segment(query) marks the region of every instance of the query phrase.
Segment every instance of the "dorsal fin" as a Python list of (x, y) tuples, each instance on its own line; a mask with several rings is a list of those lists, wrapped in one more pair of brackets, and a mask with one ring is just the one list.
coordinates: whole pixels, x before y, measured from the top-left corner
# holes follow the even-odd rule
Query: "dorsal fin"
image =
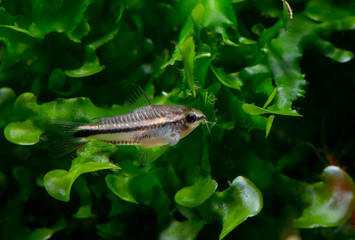
[(129, 96), (128, 102), (130, 106), (130, 110), (132, 111), (137, 109), (140, 108), (152, 105), (152, 104), (142, 88), (138, 85), (134, 85), (135, 89), (135, 90), (130, 98)]

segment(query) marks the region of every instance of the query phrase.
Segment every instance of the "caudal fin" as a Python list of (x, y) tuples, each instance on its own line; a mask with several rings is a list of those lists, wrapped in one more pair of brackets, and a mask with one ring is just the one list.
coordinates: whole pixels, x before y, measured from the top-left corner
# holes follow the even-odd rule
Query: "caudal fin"
[(80, 126), (85, 125), (82, 123), (70, 122), (59, 120), (50, 120), (48, 124), (48, 131), (46, 132), (50, 145), (50, 152), (53, 157), (62, 157), (69, 154), (73, 153), (78, 149), (83, 146), (86, 142), (83, 138), (79, 138), (75, 137), (75, 133), (78, 131)]

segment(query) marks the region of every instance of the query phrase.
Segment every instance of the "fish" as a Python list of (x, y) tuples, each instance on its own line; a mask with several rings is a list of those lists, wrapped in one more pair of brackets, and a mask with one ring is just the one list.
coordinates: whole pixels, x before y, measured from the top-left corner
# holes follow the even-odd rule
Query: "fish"
[(101, 118), (100, 121), (93, 123), (63, 123), (70, 127), (70, 136), (76, 140), (71, 142), (75, 145), (79, 145), (92, 140), (100, 141), (116, 145), (136, 145), (145, 148), (150, 148), (168, 145), (173, 146), (177, 144), (180, 140), (188, 135), (203, 122), (207, 123), (207, 119), (203, 112), (197, 109), (181, 105), (153, 105), (148, 98), (141, 88), (141, 96), (143, 96), (144, 102), (143, 106), (125, 114), (106, 118)]
[(172, 146), (177, 144), (179, 140), (185, 137), (197, 127), (199, 126), (200, 122), (206, 119), (205, 115), (200, 111), (196, 109), (184, 106), (174, 105), (150, 105), (133, 111), (133, 112), (113, 117), (105, 118), (96, 123), (91, 123), (79, 126), (74, 133), (74, 138), (80, 138), (83, 140), (97, 140), (117, 145), (139, 145), (148, 148), (168, 145)]

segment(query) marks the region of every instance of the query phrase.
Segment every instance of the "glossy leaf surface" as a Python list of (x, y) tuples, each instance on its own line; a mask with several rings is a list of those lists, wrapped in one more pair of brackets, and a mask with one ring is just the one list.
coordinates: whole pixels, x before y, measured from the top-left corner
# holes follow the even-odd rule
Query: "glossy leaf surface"
[(321, 182), (315, 183), (310, 186), (305, 197), (308, 201), (309, 205), (304, 209), (300, 218), (295, 219), (293, 223), (295, 227), (305, 228), (320, 227), (318, 226), (327, 227), (338, 226), (345, 223), (353, 213), (355, 208), (355, 185), (351, 177), (344, 171), (338, 167), (334, 166), (326, 167), (322, 175), (323, 181)]
[[(295, 1), (241, 0), (178, 0), (174, 1), (52, 0), (2, 0), (0, 4), (0, 127), (3, 134), (0, 138), (0, 240), (36, 239), (262, 239), (266, 238), (344, 240), (355, 239), (353, 194), (354, 158), (354, 117), (355, 87), (354, 82), (355, 2), (330, 0)], [(202, 111), (206, 118), (190, 133), (173, 146), (150, 149), (132, 146), (119, 146), (73, 138), (75, 126), (96, 122), (103, 118), (127, 113), (143, 105), (129, 103), (135, 85), (142, 87), (152, 104), (169, 105), (182, 105)], [(175, 124), (186, 127), (182, 121)]]

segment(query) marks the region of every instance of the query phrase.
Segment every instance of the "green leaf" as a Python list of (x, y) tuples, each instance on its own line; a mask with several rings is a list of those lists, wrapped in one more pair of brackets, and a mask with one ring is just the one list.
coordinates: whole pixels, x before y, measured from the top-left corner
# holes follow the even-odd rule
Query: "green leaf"
[(132, 203), (139, 203), (147, 205), (151, 207), (157, 215), (158, 221), (165, 221), (169, 213), (170, 201), (163, 189), (161, 179), (166, 178), (166, 174), (161, 167), (148, 172), (136, 166), (129, 160), (124, 160), (119, 164), (123, 169), (114, 175), (112, 174), (106, 176), (106, 183), (109, 189), (117, 196), (123, 200)]
[[(221, 34), (223, 39), (226, 44), (233, 46), (238, 46), (238, 44), (234, 43), (230, 38), (227, 33), (227, 28), (230, 27), (236, 29), (237, 27), (237, 20), (232, 10), (233, 8), (228, 0), (203, 0), (204, 8), (204, 15), (203, 26), (212, 29), (217, 33)], [(239, 37), (239, 41), (243, 39)]]
[(40, 0), (33, 0), (32, 5), (33, 16), (32, 23), (29, 27), (29, 31), (31, 34), (42, 38), (51, 32), (62, 32), (66, 33), (69, 38), (73, 38), (72, 40), (77, 42), (81, 40), (77, 38), (83, 36), (89, 32), (85, 31), (80, 34), (73, 34), (73, 31), (77, 31), (78, 27), (83, 23), (84, 13), (87, 7), (91, 4), (92, 0), (79, 0), (74, 3), (68, 0), (59, 1), (55, 2), (51, 1), (47, 2), (44, 2)]
[(323, 181), (310, 185), (305, 191), (304, 199), (306, 199), (307, 205), (303, 210), (301, 216), (293, 221), (293, 226), (300, 228), (329, 227), (340, 226), (349, 220), (355, 209), (355, 185), (351, 177), (342, 169), (336, 166), (329, 166), (324, 169), (322, 176)]
[(268, 107), (266, 106), (270, 106), (269, 105), (273, 100), (277, 93), (278, 89), (278, 87), (276, 87), (271, 94), (267, 100), (263, 107), (264, 109)]
[(283, 26), (286, 31), (287, 29), (287, 25), (289, 18), (289, 12), (286, 1), (284, 0), (282, 1), (283, 7)]
[[(195, 66), (194, 73), (195, 79), (199, 79), (198, 85), (202, 88), (205, 87), (206, 82), (208, 75), (208, 71), (210, 67), (211, 62), (213, 59), (214, 58), (207, 56), (209, 57), (205, 57), (197, 58), (195, 62)], [(206, 56), (207, 55), (209, 54), (205, 52)]]
[(125, 8), (125, 4), (123, 0), (120, 4), (120, 8), (119, 11), (118, 16), (115, 22), (117, 24), (121, 19), (123, 15)]
[(350, 51), (344, 50), (336, 48), (334, 45), (328, 42), (321, 40), (315, 43), (318, 45), (317, 49), (323, 53), (326, 56), (337, 62), (344, 63), (349, 62), (352, 58), (353, 60), (354, 54)]
[(35, 35), (30, 32), (29, 31), (18, 26), (6, 25), (0, 25), (0, 27), (7, 28), (17, 31), (21, 33), (23, 33), (31, 37), (35, 38), (39, 37)]
[(6, 45), (6, 50), (1, 58), (1, 62), (0, 69), (1, 72), (8, 69), (13, 66), (17, 63), (21, 61), (26, 60), (34, 56), (31, 55), (30, 49), (34, 48), (35, 43), (39, 40), (33, 38), (29, 36), (25, 33), (11, 27), (4, 26), (0, 26), (0, 41)]
[[(0, 141), (1, 162), (0, 173), (0, 220), (0, 238), (4, 240), (31, 239), (79, 239), (84, 238), (121, 239), (217, 239), (219, 234), (231, 239), (297, 238), (308, 239), (353, 239), (353, 222), (348, 220), (353, 204), (349, 197), (354, 191), (347, 187), (353, 180), (344, 176), (344, 181), (327, 172), (331, 180), (313, 184), (323, 163), (314, 158), (314, 149), (323, 148), (315, 136), (324, 132), (324, 143), (327, 160), (339, 163), (349, 176), (354, 176), (352, 128), (354, 93), (352, 61), (354, 55), (355, 1), (324, 0), (288, 1), (295, 10), (294, 18), (289, 21), (286, 8), (282, 1), (210, 0), (147, 1), (59, 0), (2, 0), (0, 10), (0, 87), (0, 112), (0, 127), (4, 133)], [(210, 135), (204, 123), (171, 148), (146, 150), (138, 155), (151, 155), (143, 165), (133, 146), (114, 146), (92, 141), (76, 151), (76, 157), (52, 158), (49, 153), (53, 147), (60, 150), (61, 134), (69, 137), (68, 130), (53, 126), (54, 119), (80, 123), (97, 122), (91, 118), (109, 117), (128, 113), (127, 102), (132, 83), (140, 85), (154, 104), (183, 105), (201, 110), (209, 119)], [(250, 179), (262, 192), (267, 209), (253, 219), (245, 219), (256, 212), (262, 201), (257, 189), (242, 178), (244, 184), (229, 181), (242, 174)], [(51, 192), (66, 201), (73, 190), (70, 202), (65, 203), (55, 200), (44, 192), (43, 186), (52, 187)], [(304, 115), (304, 119), (281, 118), (275, 122), (275, 115), (297, 115), (293, 108)], [(305, 228), (322, 227), (318, 229), (298, 230), (291, 225), (295, 216)], [(110, 162), (119, 165), (123, 169), (98, 171)], [(265, 135), (269, 135), (272, 127), (276, 130), (270, 139), (253, 129), (265, 130)], [(184, 47), (191, 50), (186, 62), (180, 50)], [(51, 225), (61, 219), (69, 223), (60, 227)], [(215, 191), (216, 180), (223, 192)], [(324, 131), (318, 127), (324, 118)]]
[(266, 134), (266, 138), (267, 138), (270, 132), (275, 116), (276, 115), (270, 115), (268, 118), (267, 124), (266, 127), (266, 132), (265, 130)]
[(0, 88), (0, 109), (2, 110), (6, 107), (6, 103), (7, 104), (13, 100), (14, 100), (16, 96), (14, 92), (11, 88), (3, 87), (4, 88)]
[(181, 189), (175, 194), (175, 201), (179, 204), (186, 207), (195, 207), (202, 204), (204, 202), (214, 193), (217, 187), (217, 183), (209, 176), (205, 178), (198, 178), (196, 182), (192, 185)]
[(16, 96), (13, 90), (10, 88), (2, 87), (4, 88), (0, 88), (0, 127), (4, 126), (10, 119), (10, 116), (12, 116), (12, 106)]
[[(4, 133), (7, 140), (16, 144), (25, 145), (32, 145), (38, 142), (43, 132), (49, 128), (48, 124), (48, 120), (54, 119), (57, 120), (67, 120), (72, 121), (78, 118), (82, 121), (85, 116), (87, 120), (97, 117), (106, 117), (116, 115), (124, 112), (123, 108), (107, 109), (97, 107), (87, 98), (60, 99), (50, 102), (41, 104), (37, 104), (37, 100), (35, 95), (31, 93), (24, 93), (15, 100), (13, 107), (13, 117), (19, 119), (28, 119), (21, 122), (10, 122), (5, 128)], [(76, 108), (76, 112), (72, 110)]]
[(99, 170), (110, 169), (120, 169), (119, 167), (109, 162), (108, 154), (112, 153), (115, 147), (101, 142), (97, 142), (89, 142), (86, 144), (87, 150), (81, 153), (78, 157), (73, 160), (69, 171), (64, 170), (60, 169), (51, 171), (47, 173), (44, 177), (44, 185), (48, 193), (54, 198), (58, 200), (66, 202), (70, 200), (70, 194), (71, 188), (75, 180), (82, 174), (90, 172), (94, 172)]
[(45, 240), (50, 239), (54, 232), (52, 229), (48, 228), (38, 228), (30, 235), (29, 240)]
[(64, 85), (66, 81), (64, 73), (62, 70), (57, 68), (52, 71), (49, 79), (48, 88), (53, 91), (56, 92), (60, 90)]
[(77, 43), (81, 43), (81, 39), (89, 33), (91, 29), (89, 24), (85, 18), (82, 18), (78, 24), (75, 28), (69, 31), (68, 32), (68, 38)]
[[(346, 28), (349, 29), (350, 25), (354, 29), (355, 27), (351, 25), (355, 19), (354, 18), (352, 9), (353, 5), (349, 2), (345, 3), (340, 6), (332, 1), (328, 0), (317, 0), (310, 2), (307, 5), (305, 13), (308, 17), (315, 21), (322, 22), (328, 22), (328, 24), (332, 22), (336, 24), (331, 26), (342, 29)], [(332, 11), (333, 14), (329, 15), (329, 11)], [(349, 21), (351, 16), (353, 21)], [(328, 28), (330, 26), (324, 26), (324, 28)], [(319, 7), (322, 6), (322, 8)]]
[(214, 67), (211, 65), (211, 68), (213, 72), (219, 81), (224, 85), (230, 88), (240, 90), (240, 88), (242, 84), (238, 79), (234, 77), (230, 74), (226, 74), (222, 68), (218, 68)]
[(279, 32), (283, 25), (283, 22), (279, 21), (276, 23), (271, 27), (267, 29), (264, 29), (264, 31), (260, 33), (259, 41), (258, 42), (261, 47), (265, 47), (265, 45), (271, 42), (276, 36)]
[(96, 50), (89, 47), (87, 47), (86, 50), (85, 61), (81, 67), (77, 69), (71, 70), (66, 70), (65, 73), (67, 76), (75, 78), (84, 77), (90, 76), (100, 72), (104, 69), (104, 67), (100, 65), (100, 63), (95, 51)]
[(51, 238), (53, 234), (61, 230), (66, 227), (66, 223), (65, 219), (61, 218), (63, 219), (59, 219), (57, 223), (51, 227), (50, 228), (46, 227), (40, 228), (36, 228), (28, 238), (30, 240), (46, 240)]
[[(217, 202), (223, 201), (226, 205), (227, 209), (223, 206), (218, 207), (217, 210), (218, 215), (221, 217), (223, 225), (222, 231), (218, 239), (222, 239), (237, 226), (248, 218), (257, 215), (261, 211), (263, 204), (262, 196), (260, 192), (251, 181), (243, 177), (237, 177), (232, 183), (232, 185), (226, 190), (220, 193), (216, 193)], [(238, 204), (236, 206), (233, 204)]]
[(130, 183), (131, 179), (130, 177), (120, 176), (110, 174), (106, 176), (105, 180), (108, 187), (112, 192), (123, 200), (124, 200), (128, 202), (139, 204), (138, 203), (135, 198), (134, 194), (130, 188)]
[(181, 52), (180, 47), (187, 39), (194, 36), (195, 32), (194, 23), (192, 19), (192, 17), (189, 17), (182, 29), (180, 33), (179, 41), (175, 48), (175, 49), (170, 60), (160, 68), (165, 68), (169, 65), (173, 65), (175, 62), (176, 61), (182, 61), (182, 56)]
[(114, 236), (119, 237), (117, 236), (122, 236), (124, 233), (125, 224), (120, 221), (116, 218), (111, 221), (106, 223), (103, 223), (96, 225), (96, 227), (99, 231), (99, 235), (107, 236)]
[(91, 210), (92, 206), (92, 202), (91, 195), (89, 187), (87, 183), (84, 178), (79, 178), (74, 185), (75, 190), (79, 192), (81, 203), (81, 205), (77, 212), (73, 215), (73, 217), (78, 218), (88, 218), (92, 216), (92, 212)]
[(243, 104), (242, 107), (245, 112), (251, 115), (271, 114), (283, 115), (288, 116), (294, 116), (299, 117), (303, 116), (299, 114), (294, 110), (288, 111), (289, 110), (285, 111), (279, 110), (281, 111), (275, 111), (258, 107), (254, 105), (250, 104)]
[(180, 240), (178, 239), (191, 240), (196, 239), (197, 236), (202, 227), (203, 227), (204, 223), (203, 221), (199, 221), (195, 220), (179, 222), (175, 220), (174, 219), (167, 227), (167, 228), (162, 231), (159, 236), (159, 240)]
[(96, 50), (100, 47), (112, 40), (118, 32), (120, 28), (116, 28), (114, 31), (89, 44), (85, 47), (85, 60), (83, 64), (80, 68), (72, 70), (66, 70), (65, 73), (67, 76), (75, 78), (91, 76), (92, 75), (101, 72), (104, 68), (104, 67), (100, 65), (100, 63), (99, 59), (96, 54)]
[[(292, 101), (294, 101), (298, 97), (303, 96), (303, 87), (305, 83), (304, 77), (299, 70), (299, 68), (294, 68), (294, 63), (298, 61), (301, 55), (300, 49), (298, 46), (298, 41), (291, 34), (285, 33), (280, 37), (272, 41), (269, 45), (268, 57), (268, 61), (273, 72), (274, 78), (277, 86), (279, 86), (276, 104), (275, 108), (282, 109), (290, 109)], [(288, 51), (284, 53), (283, 49), (288, 49)]]
[(165, 207), (163, 205), (159, 206), (157, 202), (152, 201), (153, 198), (162, 198), (157, 201), (165, 201), (165, 197), (162, 195), (161, 188), (161, 184), (158, 179), (161, 169), (157, 169), (152, 171), (148, 173), (134, 165), (130, 160), (126, 160), (120, 163), (122, 167), (122, 171), (117, 172), (115, 175), (111, 174), (106, 176), (105, 180), (108, 187), (112, 192), (123, 200), (128, 202), (135, 203), (146, 201), (145, 204), (155, 207), (154, 205), (157, 204), (156, 208), (160, 208), (160, 210)]
[(13, 143), (21, 145), (32, 145), (38, 142), (43, 131), (37, 127), (35, 125), (31, 120), (27, 120), (23, 122), (13, 122), (7, 125), (4, 131), (4, 134), (7, 140)]
[(223, 226), (222, 231), (219, 236), (219, 239), (222, 239), (235, 228), (249, 217), (257, 215), (261, 210), (263, 205), (263, 201), (261, 193), (258, 189), (251, 181), (244, 177), (236, 177), (233, 181), (230, 187), (223, 191), (219, 193), (217, 192), (212, 195), (211, 198), (198, 208), (199, 212), (206, 218), (216, 216)]
[(179, 47), (184, 65), (184, 70), (187, 83), (192, 92), (194, 97), (196, 97), (196, 93), (194, 79), (194, 73), (193, 73), (195, 57), (195, 47), (193, 39), (193, 37), (189, 37), (183, 42), (182, 43)]
[(204, 12), (204, 6), (201, 2), (199, 3), (198, 3), (192, 11), (191, 14), (191, 16), (193, 20), (196, 25), (200, 25), (203, 20)]
[[(237, 20), (233, 11), (232, 10), (233, 8), (228, 0), (216, 1), (218, 0), (203, 0), (205, 1), (191, 3), (194, 7), (192, 8), (189, 16), (180, 33), (178, 44), (177, 44), (170, 60), (161, 67), (164, 68), (175, 63), (175, 61), (179, 61), (183, 60), (185, 66), (185, 59), (184, 61), (180, 49), (182, 44), (184, 44), (186, 40), (193, 36), (196, 42), (194, 49), (199, 50), (205, 43), (198, 37), (203, 28), (210, 30), (213, 32), (212, 36), (208, 43), (213, 46), (212, 42), (216, 42), (215, 33), (222, 35), (222, 38), (225, 43), (232, 46), (237, 46), (239, 45), (232, 41), (228, 34), (230, 29), (236, 30), (236, 38), (241, 41), (247, 43), (254, 43), (254, 42), (240, 36), (237, 30)], [(199, 57), (198, 53), (195, 57)]]
[(57, 68), (52, 71), (50, 75), (48, 84), (48, 88), (55, 93), (58, 94), (65, 96), (69, 96), (78, 91), (81, 87), (81, 81), (76, 79), (70, 79), (70, 89), (67, 91), (63, 91), (63, 88), (67, 81), (65, 74), (62, 69)]

